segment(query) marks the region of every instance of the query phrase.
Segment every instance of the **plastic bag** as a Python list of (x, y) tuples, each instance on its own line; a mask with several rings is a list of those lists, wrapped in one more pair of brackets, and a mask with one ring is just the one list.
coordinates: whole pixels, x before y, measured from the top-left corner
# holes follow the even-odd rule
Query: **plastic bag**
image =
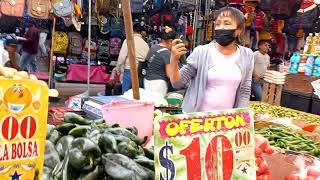
[(295, 164), (299, 169), (299, 171), (295, 172), (291, 172), (293, 173), (285, 177), (285, 180), (320, 180), (320, 161), (316, 160), (314, 160), (314, 164), (310, 166), (306, 166), (306, 161), (304, 156), (300, 156), (295, 160)]

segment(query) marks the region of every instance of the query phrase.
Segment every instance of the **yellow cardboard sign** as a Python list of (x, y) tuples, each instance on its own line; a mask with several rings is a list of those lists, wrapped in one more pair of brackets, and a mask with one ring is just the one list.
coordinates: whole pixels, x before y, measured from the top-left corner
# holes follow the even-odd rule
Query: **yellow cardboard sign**
[(25, 80), (0, 80), (0, 160), (0, 180), (32, 180), (41, 179), (44, 160), (46, 133), (46, 129), (48, 108), (48, 88), (39, 81)]

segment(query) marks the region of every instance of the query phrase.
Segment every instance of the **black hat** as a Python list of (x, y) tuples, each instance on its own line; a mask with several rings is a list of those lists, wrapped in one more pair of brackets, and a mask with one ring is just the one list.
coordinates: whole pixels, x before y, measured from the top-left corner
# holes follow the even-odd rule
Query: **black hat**
[(16, 39), (7, 39), (5, 44), (8, 46), (10, 45), (17, 46), (18, 43)]

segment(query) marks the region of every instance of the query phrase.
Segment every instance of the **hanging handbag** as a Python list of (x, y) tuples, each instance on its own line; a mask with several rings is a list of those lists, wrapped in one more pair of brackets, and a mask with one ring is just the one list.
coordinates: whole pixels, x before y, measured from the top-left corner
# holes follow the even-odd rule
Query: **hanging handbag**
[(68, 35), (69, 39), (69, 43), (68, 52), (73, 55), (81, 55), (82, 51), (82, 40), (83, 42), (81, 35), (79, 33), (75, 32), (69, 32)]
[(10, 16), (23, 17), (25, 5), (25, 0), (3, 0), (1, 6), (1, 12), (6, 15)]
[(52, 4), (54, 14), (59, 17), (64, 17), (72, 15), (73, 11), (74, 11), (74, 7), (73, 3), (69, 0), (62, 0), (58, 2)]
[(58, 31), (56, 31), (53, 35), (54, 42), (53, 47), (53, 52), (57, 54), (66, 54), (67, 52), (69, 41), (67, 33)]
[(104, 14), (108, 13), (110, 5), (110, 0), (96, 0), (95, 7), (96, 14), (97, 13), (102, 14)]
[(51, 4), (50, 0), (28, 0), (28, 12), (29, 16), (39, 19), (48, 19), (51, 8)]

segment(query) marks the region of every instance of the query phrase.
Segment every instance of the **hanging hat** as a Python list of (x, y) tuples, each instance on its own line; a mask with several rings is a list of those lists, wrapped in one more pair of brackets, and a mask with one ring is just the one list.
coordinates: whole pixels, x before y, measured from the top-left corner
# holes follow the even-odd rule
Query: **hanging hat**
[(259, 39), (262, 40), (268, 40), (272, 39), (272, 36), (270, 32), (269, 32), (264, 31), (259, 34)]
[(81, 30), (81, 25), (82, 23), (78, 21), (78, 17), (74, 16), (72, 16), (72, 23), (77, 31), (80, 32)]

